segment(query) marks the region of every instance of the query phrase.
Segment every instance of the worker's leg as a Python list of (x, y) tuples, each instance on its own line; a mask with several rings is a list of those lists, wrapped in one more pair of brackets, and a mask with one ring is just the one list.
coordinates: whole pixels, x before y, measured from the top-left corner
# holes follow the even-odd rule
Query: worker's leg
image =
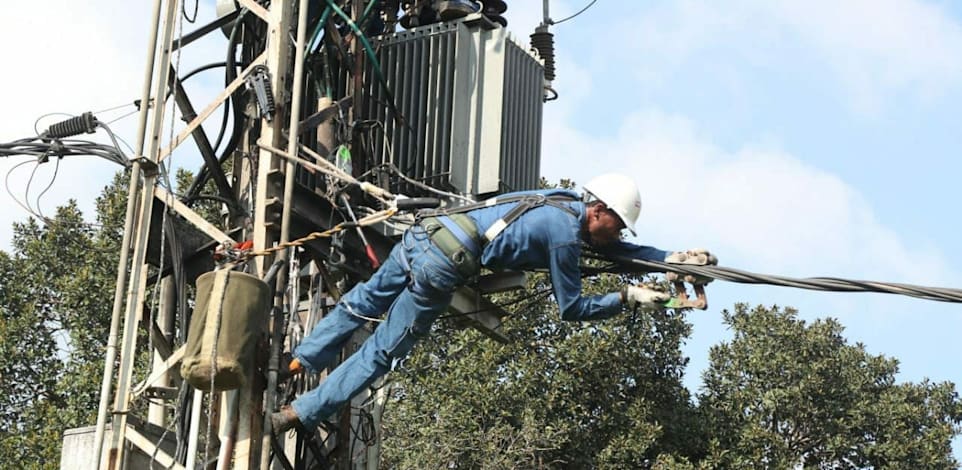
[(377, 318), (387, 311), (396, 297), (407, 284), (409, 279), (409, 268), (405, 258), (405, 249), (398, 243), (378, 270), (367, 282), (358, 284), (340, 299), (335, 308), (324, 317), (301, 342), (293, 352), (294, 358), (309, 371), (315, 372), (327, 367), (340, 351), (346, 341), (354, 331), (369, 321), (360, 317)]
[(378, 326), (373, 335), (365, 341), (361, 348), (333, 371), (319, 387), (299, 397), (291, 404), (300, 421), (310, 429), (335, 412), (345, 403), (388, 371), (393, 361), (405, 357), (417, 341), (428, 334), (435, 319), (449, 305), (454, 289), (461, 281), (452, 264), (433, 245), (405, 236), (405, 249), (412, 266), (412, 282), (396, 299), (385, 322)]

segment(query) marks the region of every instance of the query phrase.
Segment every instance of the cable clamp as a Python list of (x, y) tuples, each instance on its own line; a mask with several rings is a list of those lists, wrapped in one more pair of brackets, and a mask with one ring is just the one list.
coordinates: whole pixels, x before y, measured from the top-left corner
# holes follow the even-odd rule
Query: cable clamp
[(257, 101), (261, 116), (269, 122), (272, 121), (275, 111), (275, 102), (271, 82), (271, 76), (268, 68), (262, 64), (254, 67), (246, 79), (247, 86), (253, 90)]
[[(711, 279), (692, 275), (684, 275), (674, 272), (666, 272), (666, 279), (671, 283), (674, 288), (676, 295), (667, 301), (663, 306), (667, 308), (693, 308), (701, 310), (707, 310), (708, 306), (705, 285), (711, 281)], [(696, 297), (694, 300), (690, 299), (685, 284), (686, 282), (692, 284)]]

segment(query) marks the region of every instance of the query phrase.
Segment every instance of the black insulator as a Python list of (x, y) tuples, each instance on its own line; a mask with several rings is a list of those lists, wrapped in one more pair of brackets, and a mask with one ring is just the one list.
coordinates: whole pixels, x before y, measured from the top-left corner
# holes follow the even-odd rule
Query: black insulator
[(91, 112), (86, 112), (80, 116), (74, 117), (58, 123), (51, 125), (45, 135), (51, 138), (64, 138), (86, 133), (94, 133), (98, 124), (97, 120)]
[(544, 60), (544, 72), (545, 78), (548, 82), (555, 80), (555, 56), (553, 40), (553, 34), (545, 30), (536, 30), (536, 32), (530, 35), (532, 48), (533, 46)]

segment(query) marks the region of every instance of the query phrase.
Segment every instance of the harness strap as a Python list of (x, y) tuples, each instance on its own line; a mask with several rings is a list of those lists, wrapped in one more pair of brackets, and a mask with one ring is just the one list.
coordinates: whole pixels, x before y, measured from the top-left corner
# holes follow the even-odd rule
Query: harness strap
[(570, 197), (558, 195), (551, 196), (537, 195), (525, 195), (517, 205), (507, 212), (504, 216), (493, 223), (484, 233), (485, 242), (489, 243), (497, 237), (508, 225), (516, 220), (523, 214), (532, 209), (546, 204), (563, 210), (577, 217), (578, 213), (573, 209), (562, 203), (562, 201), (573, 201)]
[[(477, 262), (480, 258), (483, 246), (495, 239), (511, 223), (533, 208), (548, 205), (563, 210), (576, 217), (579, 213), (564, 203), (579, 200), (571, 194), (523, 194), (499, 198), (495, 197), (481, 202), (451, 209), (419, 211), (418, 217), (430, 235), (432, 240), (458, 268), (466, 276), (477, 274)], [(474, 223), (465, 213), (478, 209), (514, 202), (518, 203), (480, 235)]]

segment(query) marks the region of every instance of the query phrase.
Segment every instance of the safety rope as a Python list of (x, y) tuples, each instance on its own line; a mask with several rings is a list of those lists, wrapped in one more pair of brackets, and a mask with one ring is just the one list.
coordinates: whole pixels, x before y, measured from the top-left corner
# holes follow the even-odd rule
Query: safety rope
[(253, 251), (244, 253), (234, 260), (227, 264), (232, 267), (259, 256), (266, 256), (291, 247), (298, 247), (315, 240), (323, 238), (328, 238), (339, 232), (352, 228), (366, 226), (378, 223), (393, 217), (397, 212), (397, 208), (389, 208), (364, 217), (355, 222), (343, 222), (327, 230), (313, 232), (301, 238), (290, 241), (257, 251)]
[(848, 279), (833, 277), (794, 278), (785, 276), (754, 273), (737, 269), (719, 266), (703, 266), (679, 264), (671, 264), (663, 262), (621, 257), (586, 254), (586, 256), (597, 259), (615, 261), (629, 272), (674, 272), (745, 284), (762, 284), (823, 291), (848, 292), (868, 292), (894, 294), (944, 302), (962, 303), (962, 289), (921, 286), (909, 284)]

